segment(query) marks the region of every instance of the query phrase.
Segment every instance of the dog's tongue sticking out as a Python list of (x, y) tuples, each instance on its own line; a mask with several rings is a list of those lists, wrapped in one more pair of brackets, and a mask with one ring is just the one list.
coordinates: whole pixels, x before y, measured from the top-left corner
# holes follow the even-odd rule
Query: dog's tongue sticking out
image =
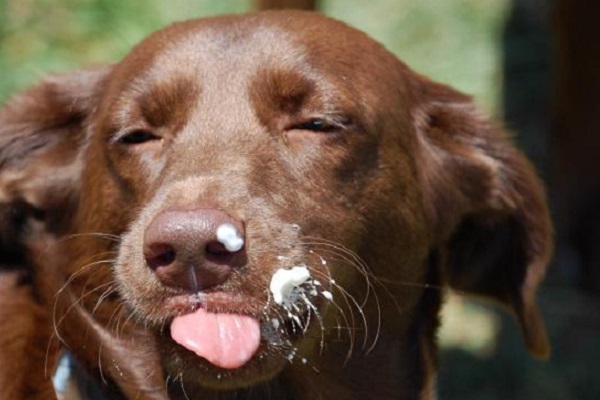
[(204, 358), (214, 365), (226, 369), (234, 369), (240, 367), (248, 362), (256, 352), (260, 343), (260, 326), (258, 321), (251, 317), (236, 314), (210, 313), (200, 308), (192, 313), (176, 317), (171, 324), (171, 336), (174, 341), (191, 351)]

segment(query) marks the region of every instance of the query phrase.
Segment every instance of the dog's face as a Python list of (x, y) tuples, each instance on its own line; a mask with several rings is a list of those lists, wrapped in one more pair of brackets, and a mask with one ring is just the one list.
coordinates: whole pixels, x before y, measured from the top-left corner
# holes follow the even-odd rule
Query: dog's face
[[(339, 368), (354, 351), (375, 350), (396, 338), (403, 343), (422, 328), (427, 332), (420, 346), (433, 352), (439, 290), (426, 290), (427, 284), (438, 285), (443, 279), (459, 289), (487, 295), (513, 306), (522, 324), (530, 347), (539, 354), (547, 350), (542, 329), (532, 298), (548, 257), (550, 227), (540, 187), (524, 159), (506, 142), (502, 133), (479, 117), (466, 97), (416, 75), (371, 39), (345, 25), (311, 13), (277, 12), (179, 23), (149, 37), (117, 66), (81, 75), (69, 85), (53, 82), (41, 100), (53, 105), (35, 106), (45, 118), (48, 141), (41, 151), (31, 144), (27, 153), (41, 156), (45, 164), (63, 172), (63, 178), (28, 186), (12, 171), (33, 174), (21, 161), (4, 168), (3, 203), (17, 200), (45, 213), (44, 225), (33, 230), (42, 236), (81, 235), (52, 245), (53, 267), (61, 270), (57, 281), (73, 292), (85, 291), (82, 312), (93, 316), (100, 326), (112, 333), (128, 325), (139, 334), (153, 337), (147, 350), (155, 353), (167, 375), (192, 385), (233, 389), (271, 378), (289, 365), (305, 370)], [(35, 115), (25, 101), (15, 101), (2, 116), (10, 128)], [(297, 267), (310, 276), (277, 291), (272, 281), (277, 272)], [(217, 232), (225, 225), (239, 242), (235, 247)]]
[[(426, 271), (416, 267), (427, 257), (427, 224), (416, 173), (415, 145), (407, 121), (409, 97), (400, 73), (383, 80), (372, 79), (395, 65), (395, 60), (367, 38), (335, 23), (326, 47), (309, 24), (302, 35), (294, 34), (283, 20), (263, 17), (185, 23), (151, 37), (113, 70), (111, 80), (92, 125), (86, 160), (103, 160), (110, 168), (99, 168), (95, 162), (86, 164), (80, 213), (90, 218), (82, 231), (122, 233), (114, 270), (121, 294), (139, 318), (156, 331), (173, 374), (203, 375), (203, 382), (217, 381), (228, 386), (226, 376), (254, 379), (272, 375), (295, 358), (313, 363), (323, 335), (331, 335), (336, 326), (373, 329), (371, 342), (378, 330), (375, 312), (365, 322), (360, 319), (361, 305), (371, 284), (369, 274), (421, 283)], [(185, 219), (231, 220), (244, 231), (243, 260), (228, 271), (215, 271), (189, 279), (189, 269), (210, 267), (187, 265), (161, 281), (160, 269), (149, 267), (148, 233), (158, 221), (181, 225), (177, 212), (186, 212)], [(200, 307), (215, 313), (248, 315), (260, 322), (261, 342), (257, 354), (241, 367), (224, 372), (171, 339), (169, 325), (172, 318)], [(307, 266), (312, 278), (303, 285), (304, 293), (291, 307), (276, 304), (268, 288), (277, 269)], [(174, 247), (188, 245), (203, 253), (206, 245), (201, 238), (162, 238), (158, 242), (175, 241)], [(404, 304), (413, 301), (418, 292), (407, 290), (394, 301)], [(221, 216), (205, 218), (206, 210), (220, 210)], [(380, 55), (375, 61), (361, 56), (361, 51)], [(186, 262), (209, 264), (207, 257)], [(163, 256), (166, 250), (158, 249), (150, 258)], [(358, 41), (348, 49), (348, 40)], [(226, 273), (226, 280), (214, 277)], [(358, 254), (365, 263), (353, 259)], [(307, 349), (301, 341), (311, 341)]]

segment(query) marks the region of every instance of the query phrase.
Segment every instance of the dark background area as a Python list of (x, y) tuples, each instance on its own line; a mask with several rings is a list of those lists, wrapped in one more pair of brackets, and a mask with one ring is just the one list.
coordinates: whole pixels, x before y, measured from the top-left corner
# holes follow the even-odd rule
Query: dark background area
[[(528, 399), (600, 399), (600, 186), (600, 2), (596, 0), (375, 0), (368, 2), (353, 0), (289, 0), (290, 4), (315, 3), (319, 10), (367, 32), (418, 71), (472, 95), (485, 111), (505, 120), (517, 142), (535, 162), (548, 188), (556, 229), (556, 256), (540, 295), (540, 302), (548, 327), (554, 351), (549, 361), (538, 361), (530, 358), (521, 340), (517, 325), (509, 316), (492, 307), (449, 294), (443, 317), (444, 325), (439, 337), (442, 347), (439, 391), (441, 399), (483, 400)], [(0, 0), (0, 102), (47, 74), (116, 61), (147, 34), (175, 20), (224, 13), (252, 11), (256, 6), (251, 0), (210, 1), (206, 0)], [(282, 1), (262, 0), (273, 7)]]

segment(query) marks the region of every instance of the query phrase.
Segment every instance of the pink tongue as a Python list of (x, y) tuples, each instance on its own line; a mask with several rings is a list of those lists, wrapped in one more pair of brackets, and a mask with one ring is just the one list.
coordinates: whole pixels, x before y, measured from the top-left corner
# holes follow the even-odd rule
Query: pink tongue
[(200, 307), (196, 312), (175, 317), (171, 324), (171, 335), (174, 341), (191, 351), (204, 358), (216, 366), (227, 369), (234, 369), (240, 367), (249, 361), (256, 352), (260, 343), (260, 329), (259, 322), (254, 318), (241, 315), (218, 313), (209, 313)]

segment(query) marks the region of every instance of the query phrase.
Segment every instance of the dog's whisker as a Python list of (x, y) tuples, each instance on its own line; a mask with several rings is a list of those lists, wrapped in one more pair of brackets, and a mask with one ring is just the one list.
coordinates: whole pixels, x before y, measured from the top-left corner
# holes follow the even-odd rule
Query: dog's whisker
[(126, 308), (124, 305), (119, 305), (118, 309), (114, 310), (111, 316), (111, 328), (114, 333), (115, 331), (115, 335), (117, 340), (121, 340), (122, 331), (119, 329), (123, 320), (127, 318), (133, 311), (125, 312)]
[(117, 291), (116, 284), (115, 286), (111, 286), (104, 292), (99, 296), (97, 301), (91, 312), (92, 315), (94, 315), (96, 311), (100, 306), (104, 300), (105, 300), (111, 295)]
[[(333, 257), (332, 259), (343, 262), (347, 262), (360, 268), (364, 273), (368, 273), (375, 283), (381, 287), (392, 300), (399, 314), (402, 314), (402, 310), (397, 300), (385, 283), (390, 282), (390, 281), (376, 276), (369, 272), (365, 266), (355, 264), (355, 262), (345, 257), (341, 259)], [(371, 352), (377, 344), (377, 340), (381, 327), (382, 320), (381, 319), (381, 311), (380, 302), (376, 290), (373, 291), (377, 309), (377, 333), (372, 343), (367, 350), (367, 353)], [(424, 283), (414, 284), (415, 285), (406, 284), (406, 286), (412, 286), (428, 288), (433, 288), (436, 286)], [(340, 255), (335, 251), (324, 249), (318, 250), (326, 252), (336, 255)], [(442, 287), (438, 286), (437, 289), (443, 289)]]
[(325, 333), (324, 335), (325, 329), (323, 321), (323, 320), (316, 306), (310, 301), (306, 295), (303, 295), (302, 298), (308, 306), (309, 306), (319, 322), (320, 330), (320, 353), (322, 354), (324, 347)]
[(119, 241), (121, 236), (117, 235), (108, 233), (98, 232), (89, 232), (87, 233), (80, 233), (65, 235), (59, 238), (58, 241), (60, 242), (82, 237), (93, 237), (98, 238), (115, 241)]
[(68, 241), (74, 239), (91, 237), (111, 241), (116, 243), (120, 242), (120, 236), (108, 233), (96, 232), (91, 232), (87, 233), (80, 233), (65, 235), (55, 240), (46, 247), (40, 254), (41, 255), (46, 254), (52, 250), (57, 246), (63, 244)]
[[(347, 303), (350, 310), (355, 308), (358, 312), (361, 317), (365, 329), (364, 331), (363, 344), (362, 348), (367, 350), (367, 354), (375, 344), (379, 335), (380, 327), (380, 319), (379, 309), (380, 311), (379, 303), (377, 297), (375, 297), (377, 302), (376, 304), (378, 312), (378, 322), (377, 327), (373, 341), (373, 345), (367, 349), (367, 343), (369, 336), (369, 331), (368, 324), (364, 310), (363, 306), (344, 288), (340, 285), (335, 282), (332, 279), (330, 284), (338, 290), (343, 296)], [(354, 314), (351, 312), (352, 318), (352, 326), (355, 326)], [(348, 300), (349, 298), (354, 305), (354, 307), (351, 307), (347, 300)], [(334, 304), (336, 303), (332, 301)]]
[(169, 397), (168, 396), (169, 383), (171, 379), (172, 378), (170, 373), (168, 373), (165, 379), (164, 388), (164, 393), (165, 397)]
[(163, 319), (160, 324), (160, 331), (163, 332), (165, 331), (166, 323), (167, 325), (168, 320), (167, 318), (163, 318)]
[[(339, 285), (335, 283), (329, 274), (326, 274), (320, 271), (314, 271), (314, 274), (330, 282), (330, 285), (337, 288), (340, 292), (347, 306), (347, 310), (349, 311), (350, 315), (350, 319), (349, 321), (343, 308), (343, 307), (333, 300), (330, 301), (338, 311), (347, 326), (354, 326), (356, 325), (354, 313), (351, 303), (348, 299), (350, 295)], [(348, 330), (349, 338), (349, 347), (346, 358), (346, 363), (348, 362), (353, 352), (355, 345), (355, 341), (354, 330)], [(357, 301), (353, 301), (354, 305), (358, 305)]]
[[(68, 347), (65, 341), (59, 333), (58, 328), (60, 325), (60, 320), (57, 324), (57, 317), (58, 307), (60, 296), (64, 294), (64, 290), (70, 283), (69, 279), (61, 288), (61, 290), (57, 291), (55, 295), (55, 298), (52, 310), (52, 321), (54, 330), (54, 334), (60, 342), (64, 344)], [(74, 302), (64, 314), (61, 321), (65, 318), (75, 304)], [(85, 265), (78, 270), (75, 274), (80, 273), (80, 271), (87, 269), (90, 265)], [(90, 274), (90, 276), (94, 275), (98, 271), (95, 271)], [(112, 284), (112, 281), (108, 283)]]
[[(92, 289), (82, 294), (76, 299), (72, 303), (63, 314), (59, 320), (54, 325), (56, 334), (58, 334), (58, 329), (62, 323), (68, 315), (75, 307), (79, 305), (82, 300), (86, 297), (98, 291), (103, 289), (107, 286), (111, 287), (110, 286), (114, 284), (114, 281), (110, 281), (99, 285)], [(62, 342), (67, 344), (64, 341)]]
[[(60, 289), (56, 292), (55, 297), (53, 308), (52, 318), (54, 325), (54, 329), (61, 342), (64, 342), (60, 336), (58, 332), (56, 323), (57, 313), (57, 309), (59, 302), (60, 298), (63, 294), (65, 289), (70, 285), (77, 276), (85, 271), (92, 266), (99, 264), (110, 262), (111, 261), (102, 260), (97, 262), (96, 262), (85, 265), (77, 270), (75, 273), (70, 276)], [(88, 277), (88, 281), (94, 274), (98, 271), (93, 271)]]
[(116, 330), (115, 327), (117, 323), (117, 322), (122, 316), (123, 311), (119, 304), (117, 304), (112, 312), (108, 318), (108, 322), (106, 324), (107, 329), (111, 332), (115, 332), (115, 338), (116, 340), (120, 340), (119, 334)]
[[(123, 335), (125, 329), (126, 329), (127, 325), (132, 318), (136, 317), (136, 313), (135, 310), (131, 310), (129, 313), (128, 317), (123, 321), (122, 322), (122, 318), (119, 318), (117, 322), (116, 328), (117, 336), (119, 336)], [(120, 330), (119, 326), (121, 326)]]
[(104, 375), (103, 367), (102, 362), (102, 357), (103, 343), (100, 343), (98, 351), (98, 363), (97, 361), (99, 373), (101, 380), (104, 384), (108, 384), (108, 383)]
[(60, 342), (56, 337), (54, 332), (52, 332), (48, 341), (46, 348), (45, 356), (44, 369), (44, 376), (46, 377), (50, 376), (48, 369), (49, 368), (50, 356), (52, 344), (56, 341), (58, 341), (57, 346), (57, 348)]
[(182, 391), (186, 400), (191, 400), (186, 391), (184, 386), (183, 373), (182, 375), (181, 373), (179, 378)]
[(364, 273), (371, 275), (371, 272), (367, 264), (358, 254), (342, 244), (325, 238), (320, 237), (308, 236), (304, 236), (303, 239), (302, 244), (308, 244), (314, 246), (320, 245), (334, 250), (340, 255), (344, 254), (351, 258), (356, 264), (362, 268)]
[[(324, 248), (319, 247), (319, 251), (334, 255), (335, 257), (330, 257), (330, 259), (347, 263), (357, 268), (365, 278), (367, 285), (367, 292), (364, 299), (361, 303), (359, 309), (363, 310), (368, 300), (369, 294), (372, 291), (375, 303), (377, 316), (376, 329), (373, 340), (366, 350), (367, 354), (373, 350), (377, 343), (381, 328), (381, 307), (379, 297), (371, 281), (372, 277), (376, 283), (381, 284), (377, 279), (368, 269), (365, 263), (353, 252), (340, 245), (326, 239), (322, 239), (328, 248), (322, 249)], [(317, 240), (313, 242), (302, 242), (314, 246), (323, 246), (323, 243), (319, 243)], [(386, 292), (389, 292), (388, 288), (385, 288)], [(319, 257), (324, 261), (323, 257), (319, 256)], [(397, 305), (396, 299), (393, 299), (396, 304)], [(346, 257), (347, 254), (350, 258)]]
[[(56, 293), (55, 296), (57, 296), (62, 292), (80, 275), (86, 272), (90, 268), (97, 265), (106, 264), (111, 264), (115, 261), (111, 259), (103, 259), (98, 261), (92, 262), (88, 262), (76, 269), (75, 273), (72, 273), (62, 286)], [(98, 256), (108, 254), (106, 253), (100, 253), (94, 257)]]
[(364, 276), (367, 286), (367, 290), (361, 305), (364, 307), (369, 298), (370, 292), (373, 287), (371, 282), (371, 278), (374, 277), (367, 265), (360, 257), (350, 250), (341, 245), (331, 241), (320, 242), (314, 238), (311, 238), (312, 241), (305, 241), (301, 243), (312, 247), (319, 246), (326, 246), (325, 248), (321, 247), (319, 248), (319, 252), (323, 252), (335, 255), (341, 258), (341, 260), (338, 257), (338, 261), (344, 261), (355, 268)]
[[(420, 288), (443, 291), (445, 289), (443, 286), (420, 282), (413, 282), (393, 280), (376, 276), (369, 271), (364, 262), (357, 255), (354, 259), (361, 263), (358, 265), (345, 257), (337, 260), (342, 262), (346, 261), (360, 268), (362, 272), (367, 273), (370, 278), (372, 278), (375, 283), (383, 289), (393, 302), (399, 314), (402, 314), (402, 308), (398, 303), (398, 301), (387, 285), (388, 284), (410, 287)], [(377, 304), (377, 326), (378, 324), (377, 332), (378, 332), (372, 344), (368, 347), (367, 353), (372, 351), (376, 345), (382, 321), (381, 320), (381, 310), (376, 290), (374, 290)], [(330, 241), (326, 239), (319, 238), (313, 242), (308, 242), (314, 246), (319, 246), (319, 241), (324, 241), (332, 246), (336, 247), (336, 250), (341, 250), (350, 255), (352, 252), (348, 250), (348, 252), (344, 251), (343, 246), (337, 247), (335, 242)], [(320, 248), (319, 252), (328, 252), (328, 250)], [(339, 254), (335, 250), (333, 254)]]
[[(404, 280), (395, 280), (384, 278), (379, 277), (378, 280), (383, 283), (391, 285), (405, 286), (410, 287), (426, 289), (442, 291), (446, 290), (446, 286), (425, 283), (417, 282), (412, 282)], [(467, 294), (460, 291), (454, 290), (456, 293)]]

